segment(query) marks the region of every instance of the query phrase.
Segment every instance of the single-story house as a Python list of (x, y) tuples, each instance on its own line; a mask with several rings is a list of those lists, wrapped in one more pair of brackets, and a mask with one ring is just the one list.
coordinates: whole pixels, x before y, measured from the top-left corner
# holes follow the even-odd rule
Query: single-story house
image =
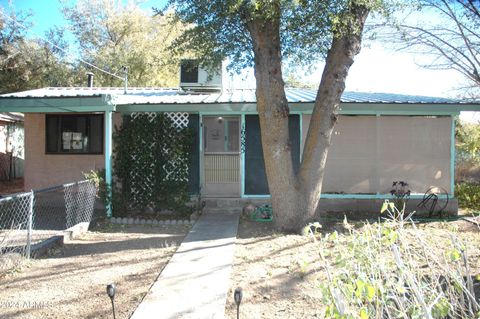
[[(201, 191), (203, 197), (268, 198), (268, 185), (266, 180), (259, 131), (259, 123), (254, 90), (192, 91), (180, 89), (144, 88), (129, 88), (125, 93), (123, 88), (46, 88), (9, 94), (0, 95), (0, 112), (21, 112), (25, 114), (25, 189), (36, 189), (83, 178), (82, 172), (105, 168), (107, 181), (112, 179), (112, 133), (114, 126), (122, 123), (122, 116), (145, 112), (167, 112), (175, 119), (193, 128), (197, 137), (194, 148), (196, 161), (192, 165), (192, 189)], [(432, 187), (442, 188), (451, 200), (454, 194), (455, 130), (455, 117), (462, 111), (479, 111), (480, 104), (453, 99), (374, 93), (345, 92), (342, 97), (338, 123), (335, 128), (327, 163), (322, 197), (328, 200), (329, 210), (342, 201), (349, 204), (338, 209), (361, 210), (359, 202), (377, 203), (389, 197), (393, 181), (404, 181), (408, 183), (412, 198), (423, 198), (425, 192)], [(290, 108), (290, 131), (296, 164), (301, 161), (303, 145), (308, 128), (316, 94), (316, 90), (289, 88), (286, 93)], [(450, 200), (450, 210), (456, 210), (455, 201)], [(377, 206), (367, 206), (371, 209), (379, 210)], [(88, 143), (81, 142), (88, 138)]]

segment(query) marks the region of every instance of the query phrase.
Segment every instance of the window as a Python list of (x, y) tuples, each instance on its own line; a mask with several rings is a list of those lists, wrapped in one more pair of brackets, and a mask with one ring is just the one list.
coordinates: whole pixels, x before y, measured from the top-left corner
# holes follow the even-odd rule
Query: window
[(103, 115), (99, 114), (89, 114), (87, 115), (46, 115), (46, 154), (103, 154)]
[(183, 60), (181, 63), (181, 77), (180, 82), (185, 83), (197, 83), (198, 81), (198, 63), (194, 60)]
[(205, 150), (206, 153), (221, 153), (225, 152), (230, 153), (235, 153), (239, 152), (239, 138), (240, 132), (239, 119), (232, 117), (205, 117), (203, 121)]

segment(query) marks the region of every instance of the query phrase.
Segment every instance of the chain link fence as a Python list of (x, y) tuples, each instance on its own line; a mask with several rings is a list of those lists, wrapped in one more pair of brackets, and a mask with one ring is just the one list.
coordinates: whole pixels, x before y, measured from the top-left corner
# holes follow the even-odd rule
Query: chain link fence
[(31, 236), (32, 220), (33, 192), (28, 193), (24, 193), (13, 196), (0, 199), (0, 274), (17, 266), (25, 256), (30, 256)]
[(30, 258), (32, 244), (46, 239), (77, 224), (91, 221), (93, 215), (97, 190), (95, 184), (89, 181), (82, 181), (24, 193), (17, 194), (0, 199), (0, 274), (4, 271), (16, 266), (25, 258)]

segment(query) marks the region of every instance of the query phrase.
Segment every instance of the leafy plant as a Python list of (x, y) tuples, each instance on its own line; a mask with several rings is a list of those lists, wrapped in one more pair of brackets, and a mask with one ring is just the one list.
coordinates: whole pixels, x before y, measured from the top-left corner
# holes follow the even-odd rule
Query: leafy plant
[(468, 155), (469, 158), (476, 159), (477, 163), (480, 153), (480, 125), (478, 124), (468, 123), (457, 121), (456, 129), (455, 133), (456, 139), (456, 143), (457, 151), (461, 154)]
[(122, 207), (123, 200), (119, 192), (118, 188), (107, 185), (105, 181), (105, 169), (100, 170), (92, 170), (89, 172), (83, 174), (86, 179), (93, 182), (98, 190), (97, 197), (101, 202), (106, 207), (110, 205), (116, 214), (116, 216), (122, 216), (125, 211), (118, 208)]
[(480, 211), (480, 183), (462, 182), (464, 183), (459, 183), (455, 185), (455, 196), (458, 200), (460, 207), (473, 210)]
[(403, 210), (399, 210), (389, 202), (383, 207), (389, 212), (391, 219), (375, 224), (366, 223), (362, 228), (346, 227), (348, 233), (341, 235), (311, 236), (317, 242), (318, 252), (322, 266), (325, 270), (328, 280), (319, 283), (324, 304), (327, 305), (324, 318), (436, 318), (477, 318), (480, 308), (473, 287), (473, 279), (468, 260), (466, 245), (460, 241), (452, 234), (449, 244), (442, 254), (427, 248), (435, 242), (435, 237), (420, 231)]
[(85, 179), (86, 179), (94, 183), (98, 191), (97, 196), (103, 203), (107, 203), (108, 201), (108, 194), (106, 185), (105, 180), (105, 171), (106, 170), (103, 169), (99, 170), (93, 170), (89, 171), (91, 172), (83, 173)]
[(459, 182), (465, 181), (470, 182), (480, 182), (480, 124), (465, 123), (459, 120), (460, 121), (456, 121), (456, 129), (455, 133), (456, 141), (455, 172), (455, 179)]

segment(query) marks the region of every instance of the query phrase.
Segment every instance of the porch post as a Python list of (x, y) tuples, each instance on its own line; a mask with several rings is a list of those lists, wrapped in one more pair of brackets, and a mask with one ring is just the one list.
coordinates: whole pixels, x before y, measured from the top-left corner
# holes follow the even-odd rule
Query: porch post
[(112, 187), (111, 189), (112, 181), (112, 165), (111, 161), (112, 157), (112, 113), (114, 113), (110, 110), (106, 110), (104, 114), (105, 138), (105, 179), (107, 195), (109, 199), (106, 205), (106, 216), (111, 218), (112, 214), (112, 208), (110, 202), (112, 195)]

